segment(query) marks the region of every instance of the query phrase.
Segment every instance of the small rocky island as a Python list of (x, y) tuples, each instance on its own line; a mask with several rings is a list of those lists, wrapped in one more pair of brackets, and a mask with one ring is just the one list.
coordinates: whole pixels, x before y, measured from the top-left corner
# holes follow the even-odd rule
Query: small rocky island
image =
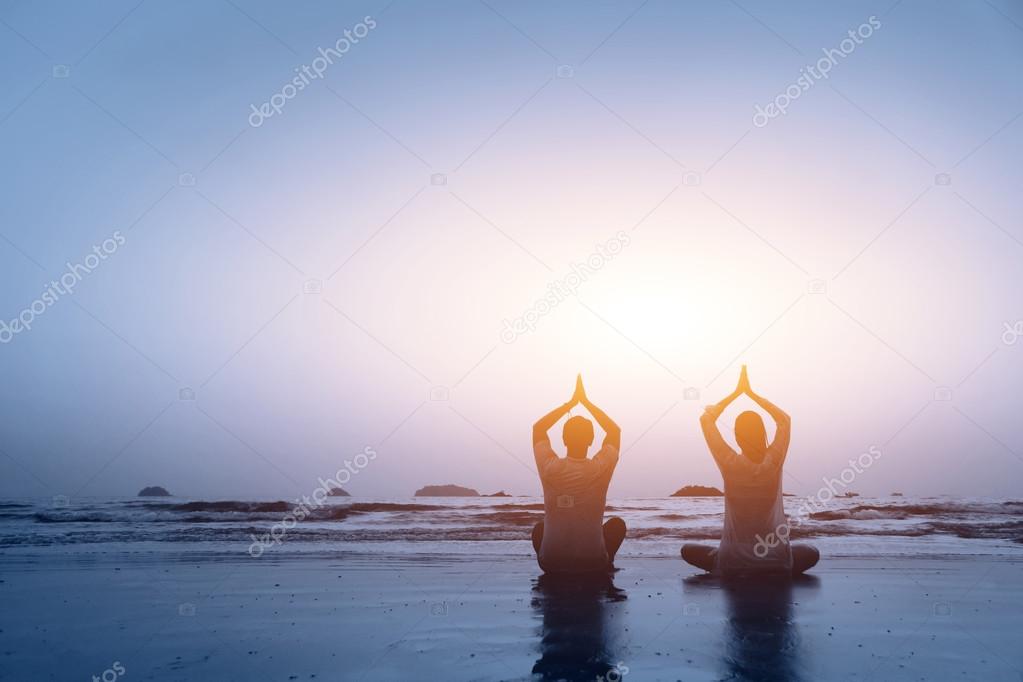
[(451, 484), (444, 485), (432, 485), (421, 488), (415, 492), (415, 497), (444, 497), (453, 496), (478, 497), (481, 495), (477, 491), (473, 489)]
[(139, 497), (159, 497), (172, 496), (165, 488), (158, 486), (149, 486), (143, 488), (138, 494)]
[(482, 496), (489, 497), (511, 497), (511, 495), (502, 490), (488, 495), (484, 495)]
[(328, 491), (328, 496), (335, 497), (349, 497), (352, 495), (342, 488), (338, 487), (333, 487)]
[(671, 497), (721, 497), (725, 494), (720, 490), (714, 487), (695, 485), (688, 485), (681, 488), (671, 495)]

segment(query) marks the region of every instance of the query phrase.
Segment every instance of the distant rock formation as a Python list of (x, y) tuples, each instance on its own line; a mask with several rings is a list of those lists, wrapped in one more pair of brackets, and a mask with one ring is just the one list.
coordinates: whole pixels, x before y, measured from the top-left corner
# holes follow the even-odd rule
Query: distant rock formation
[(892, 492), (891, 495), (893, 497), (902, 497), (904, 493), (900, 492)]
[(721, 497), (725, 494), (715, 487), (694, 485), (688, 485), (681, 488), (670, 496), (675, 497)]
[(328, 492), (328, 496), (335, 497), (351, 497), (350, 493), (339, 487), (334, 487)]
[(451, 484), (444, 485), (432, 485), (421, 488), (415, 492), (415, 496), (464, 496), (477, 497), (481, 495), (477, 491), (473, 489)]
[(159, 497), (172, 495), (164, 488), (159, 486), (149, 486), (143, 488), (138, 494), (138, 496), (143, 497), (155, 496)]
[(509, 494), (502, 490), (488, 495), (484, 495), (482, 496), (489, 497), (512, 497)]

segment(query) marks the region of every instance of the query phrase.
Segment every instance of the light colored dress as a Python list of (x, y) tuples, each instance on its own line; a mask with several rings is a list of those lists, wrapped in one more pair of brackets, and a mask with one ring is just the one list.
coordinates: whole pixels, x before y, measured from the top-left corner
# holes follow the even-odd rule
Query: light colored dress
[(534, 443), (534, 454), (544, 493), (544, 531), (538, 560), (545, 571), (568, 572), (606, 571), (609, 560), (604, 541), (603, 522), (608, 487), (619, 457), (617, 447), (606, 444), (590, 459), (558, 458), (548, 440)]
[(724, 525), (721, 541), (716, 554), (716, 571), (725, 574), (750, 573), (790, 573), (792, 566), (791, 548), (788, 539), (788, 521), (784, 512), (781, 479), (783, 467), (788, 447), (788, 427), (786, 423), (784, 437), (776, 437), (760, 463), (755, 463), (729, 446), (715, 429), (716, 438), (708, 435), (708, 444), (724, 480), (725, 504)]

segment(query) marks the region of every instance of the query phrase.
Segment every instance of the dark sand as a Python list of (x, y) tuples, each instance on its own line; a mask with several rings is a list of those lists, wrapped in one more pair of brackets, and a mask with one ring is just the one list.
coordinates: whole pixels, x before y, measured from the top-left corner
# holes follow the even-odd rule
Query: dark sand
[(474, 680), (579, 679), (674, 680), (1023, 680), (1023, 649), (1020, 645), (1023, 605), (1023, 563), (995, 557), (823, 561), (810, 578), (791, 584), (729, 586), (701, 577), (676, 558), (623, 558), (611, 585), (576, 581), (539, 581), (535, 563), (521, 554), (508, 558), (449, 559), (422, 554), (405, 557), (334, 554), (302, 557), (184, 557), (144, 552), (125, 555), (8, 553), (0, 557), (0, 680), (88, 680), (119, 662), (125, 669), (123, 680)]

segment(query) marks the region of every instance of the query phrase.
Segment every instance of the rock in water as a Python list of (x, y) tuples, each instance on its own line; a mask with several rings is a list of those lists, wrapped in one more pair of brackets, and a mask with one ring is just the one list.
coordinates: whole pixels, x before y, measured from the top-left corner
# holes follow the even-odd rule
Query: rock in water
[(421, 488), (415, 492), (415, 496), (467, 496), (476, 497), (480, 496), (478, 492), (473, 489), (451, 484), (444, 485), (431, 485)]
[(694, 485), (688, 485), (681, 488), (670, 496), (675, 497), (720, 497), (725, 494), (715, 487)]

